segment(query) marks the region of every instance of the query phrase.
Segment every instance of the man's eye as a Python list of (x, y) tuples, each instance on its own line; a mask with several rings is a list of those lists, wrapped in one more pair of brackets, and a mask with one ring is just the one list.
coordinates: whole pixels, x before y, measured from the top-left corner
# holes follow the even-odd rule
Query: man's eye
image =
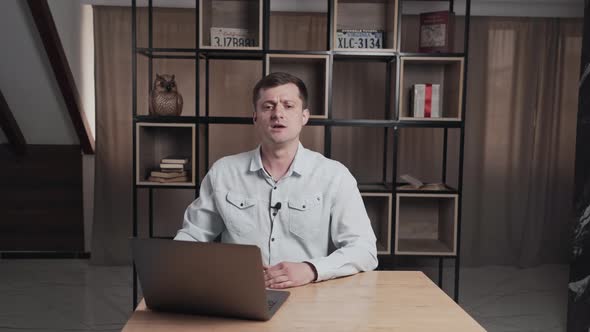
[(273, 106), (271, 105), (266, 105), (262, 107), (265, 109), (263, 110), (272, 110), (273, 108)]
[(287, 104), (286, 107), (288, 109), (292, 109), (294, 106), (295, 105)]

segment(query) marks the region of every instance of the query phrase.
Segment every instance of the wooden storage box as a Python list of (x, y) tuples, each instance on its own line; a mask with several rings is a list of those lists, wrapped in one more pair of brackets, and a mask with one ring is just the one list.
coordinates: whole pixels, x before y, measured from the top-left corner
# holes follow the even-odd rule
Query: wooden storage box
[(279, 54), (267, 54), (266, 73), (279, 72), (287, 72), (300, 78), (306, 85), (308, 92), (308, 108), (310, 111), (310, 118), (326, 118), (328, 106), (327, 100), (328, 92), (327, 77), (328, 79), (328, 61), (329, 59), (327, 55), (301, 55)]
[(456, 256), (458, 203), (458, 194), (423, 194), (397, 193), (396, 198), (395, 254), (404, 255), (431, 255)]
[[(400, 121), (406, 120), (417, 121), (462, 121), (462, 115), (463, 67), (464, 62), (462, 57), (402, 57), (400, 65), (399, 116)], [(423, 118), (413, 117), (410, 107), (409, 95), (412, 85), (425, 83), (440, 84), (440, 104), (441, 118)]]
[[(136, 181), (138, 185), (171, 186), (195, 186), (195, 134), (196, 136), (195, 124), (169, 123), (136, 123)], [(148, 181), (147, 179), (151, 171), (159, 168), (161, 160), (161, 159), (171, 156), (183, 156), (189, 158), (189, 167), (187, 170), (190, 182), (161, 183)]]

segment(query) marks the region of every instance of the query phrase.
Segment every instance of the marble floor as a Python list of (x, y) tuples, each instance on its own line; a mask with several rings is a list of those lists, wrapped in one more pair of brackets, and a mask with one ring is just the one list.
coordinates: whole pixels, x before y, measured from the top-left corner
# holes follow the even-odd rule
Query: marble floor
[[(0, 332), (23, 331), (120, 331), (131, 313), (131, 273), (129, 267), (99, 267), (89, 265), (87, 260), (62, 260), (0, 259)], [(528, 269), (519, 269), (507, 267), (462, 268), (460, 305), (489, 331), (565, 331), (566, 322), (568, 265), (546, 265)], [(443, 280), (452, 281), (453, 271), (446, 268)], [(444, 288), (448, 294), (452, 294), (452, 282), (447, 282)], [(435, 270), (426, 270), (427, 276), (436, 277)]]

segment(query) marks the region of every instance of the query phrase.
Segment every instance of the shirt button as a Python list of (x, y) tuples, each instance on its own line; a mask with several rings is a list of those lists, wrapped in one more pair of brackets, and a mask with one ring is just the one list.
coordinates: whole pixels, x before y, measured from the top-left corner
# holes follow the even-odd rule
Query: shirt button
[(305, 209), (307, 207), (304, 205), (301, 207)]
[(275, 240), (274, 236), (272, 239), (271, 237), (271, 241), (274, 242)]
[(277, 189), (276, 185), (273, 189), (274, 190), (276, 190)]
[(273, 216), (276, 216), (278, 214), (275, 212), (274, 211)]

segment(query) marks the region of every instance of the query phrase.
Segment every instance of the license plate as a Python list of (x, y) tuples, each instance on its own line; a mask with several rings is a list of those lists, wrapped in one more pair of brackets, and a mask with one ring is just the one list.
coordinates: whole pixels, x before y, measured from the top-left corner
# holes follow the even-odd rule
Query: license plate
[(378, 49), (383, 48), (383, 31), (351, 30), (339, 30), (337, 33), (337, 48), (348, 49)]

